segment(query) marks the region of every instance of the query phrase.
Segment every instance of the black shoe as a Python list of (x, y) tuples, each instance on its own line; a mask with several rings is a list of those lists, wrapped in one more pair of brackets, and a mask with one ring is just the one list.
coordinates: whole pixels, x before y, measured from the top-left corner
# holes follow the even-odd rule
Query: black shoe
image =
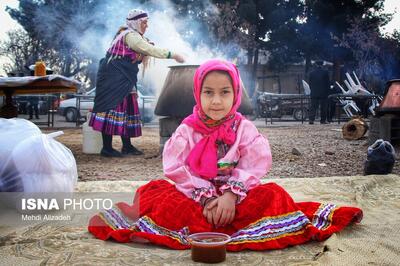
[(36, 116), (36, 119), (40, 119), (40, 117), (38, 116)]
[(29, 117), (28, 120), (33, 120), (33, 117)]
[(321, 120), (320, 124), (328, 124), (328, 122), (322, 121)]
[(309, 121), (310, 126), (311, 125), (314, 124), (314, 121)]
[(122, 148), (121, 153), (125, 155), (143, 155), (144, 153), (133, 146), (131, 146), (127, 148), (125, 147)]
[(100, 153), (101, 156), (108, 157), (123, 157), (123, 155), (118, 151), (114, 149), (108, 150), (104, 148), (103, 147)]

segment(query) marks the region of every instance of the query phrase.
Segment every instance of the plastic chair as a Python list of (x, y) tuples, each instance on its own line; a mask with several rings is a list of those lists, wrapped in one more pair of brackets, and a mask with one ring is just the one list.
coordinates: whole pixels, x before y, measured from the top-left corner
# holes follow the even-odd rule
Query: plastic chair
[(353, 80), (350, 74), (346, 72), (346, 74), (347, 80), (344, 80), (345, 85), (353, 92), (351, 93), (357, 94), (361, 93), (366, 94), (371, 94), (371, 92), (370, 92), (362, 86), (355, 72), (353, 70), (353, 74), (357, 83)]
[[(360, 108), (359, 108), (353, 100), (346, 100), (340, 99), (339, 101), (342, 106), (342, 108), (345, 112), (346, 114), (349, 118), (353, 116), (353, 112), (351, 111), (355, 111), (357, 113), (361, 112)], [(350, 88), (347, 92), (337, 81), (336, 83), (343, 93), (344, 94), (350, 94), (351, 92)], [(345, 82), (346, 84), (346, 81)]]
[(303, 90), (304, 88), (304, 94), (306, 95), (310, 95), (311, 91), (309, 84), (304, 80), (302, 80)]

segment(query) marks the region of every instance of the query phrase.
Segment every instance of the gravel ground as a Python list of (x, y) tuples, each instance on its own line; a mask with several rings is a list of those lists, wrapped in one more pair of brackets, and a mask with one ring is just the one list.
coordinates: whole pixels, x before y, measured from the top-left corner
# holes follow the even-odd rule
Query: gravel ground
[[(278, 178), (299, 177), (308, 177), (343, 176), (362, 175), (368, 146), (366, 137), (360, 140), (348, 141), (342, 138), (341, 125), (336, 124), (322, 125), (316, 124), (312, 125), (296, 123), (290, 123), (290, 125), (267, 125), (262, 121), (255, 121), (259, 131), (269, 140), (273, 157), (273, 167), (266, 177)], [(153, 126), (143, 128), (143, 136), (133, 140), (133, 144), (145, 152), (145, 156), (130, 156), (122, 158), (105, 158), (98, 155), (91, 155), (82, 153), (82, 130), (74, 128), (63, 129), (65, 134), (57, 139), (73, 151), (78, 167), (79, 180), (83, 181), (102, 180), (148, 180), (162, 177), (162, 159), (158, 156), (159, 146), (159, 127)], [(400, 174), (400, 164), (397, 158), (393, 173)], [(114, 137), (114, 147), (120, 149), (121, 143), (119, 138)], [(400, 152), (400, 147), (396, 146), (396, 154), (398, 159)], [(296, 148), (297, 152), (292, 149)]]

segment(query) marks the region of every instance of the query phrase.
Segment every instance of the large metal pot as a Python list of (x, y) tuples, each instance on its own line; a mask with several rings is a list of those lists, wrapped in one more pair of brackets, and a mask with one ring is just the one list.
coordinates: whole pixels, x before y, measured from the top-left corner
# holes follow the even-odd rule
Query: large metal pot
[[(178, 65), (176, 66), (171, 66), (165, 81), (155, 109), (155, 114), (161, 116), (179, 117), (184, 118), (192, 113), (195, 102), (193, 94), (193, 78), (195, 71), (199, 65)], [(253, 109), (249, 98), (245, 89), (243, 91), (240, 107), (238, 111), (244, 115), (248, 115), (253, 113)]]

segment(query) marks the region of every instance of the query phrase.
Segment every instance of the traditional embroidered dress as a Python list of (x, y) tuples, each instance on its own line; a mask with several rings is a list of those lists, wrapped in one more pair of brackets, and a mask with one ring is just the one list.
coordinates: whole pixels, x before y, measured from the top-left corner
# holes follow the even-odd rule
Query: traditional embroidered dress
[[(339, 231), (352, 222), (362, 220), (362, 210), (352, 207), (341, 207), (331, 204), (312, 202), (295, 202), (283, 188), (274, 183), (260, 184), (260, 180), (270, 169), (272, 162), (271, 152), (268, 141), (262, 136), (251, 122), (242, 118), (236, 111), (240, 103), (240, 89), (235, 68), (226, 62), (212, 60), (202, 65), (196, 72), (194, 90), (195, 98), (198, 105), (202, 81), (207, 73), (216, 70), (227, 71), (231, 76), (235, 90), (235, 101), (231, 111), (223, 122), (215, 123), (206, 117), (196, 104), (193, 115), (184, 120), (164, 147), (163, 162), (165, 176), (171, 179), (174, 183), (163, 180), (152, 181), (137, 190), (133, 204), (119, 203), (112, 208), (92, 217), (88, 230), (98, 238), (105, 240), (111, 238), (119, 242), (126, 242), (145, 239), (155, 244), (162, 245), (175, 249), (190, 249), (187, 236), (192, 233), (211, 231), (226, 233), (233, 238), (226, 248), (232, 252), (246, 249), (258, 250), (277, 249), (304, 243), (312, 239), (320, 241)], [(222, 194), (226, 190), (230, 190), (238, 196), (234, 221), (224, 227), (217, 228), (208, 223), (202, 212), (204, 200)], [(215, 158), (208, 154), (209, 149), (215, 154)]]

